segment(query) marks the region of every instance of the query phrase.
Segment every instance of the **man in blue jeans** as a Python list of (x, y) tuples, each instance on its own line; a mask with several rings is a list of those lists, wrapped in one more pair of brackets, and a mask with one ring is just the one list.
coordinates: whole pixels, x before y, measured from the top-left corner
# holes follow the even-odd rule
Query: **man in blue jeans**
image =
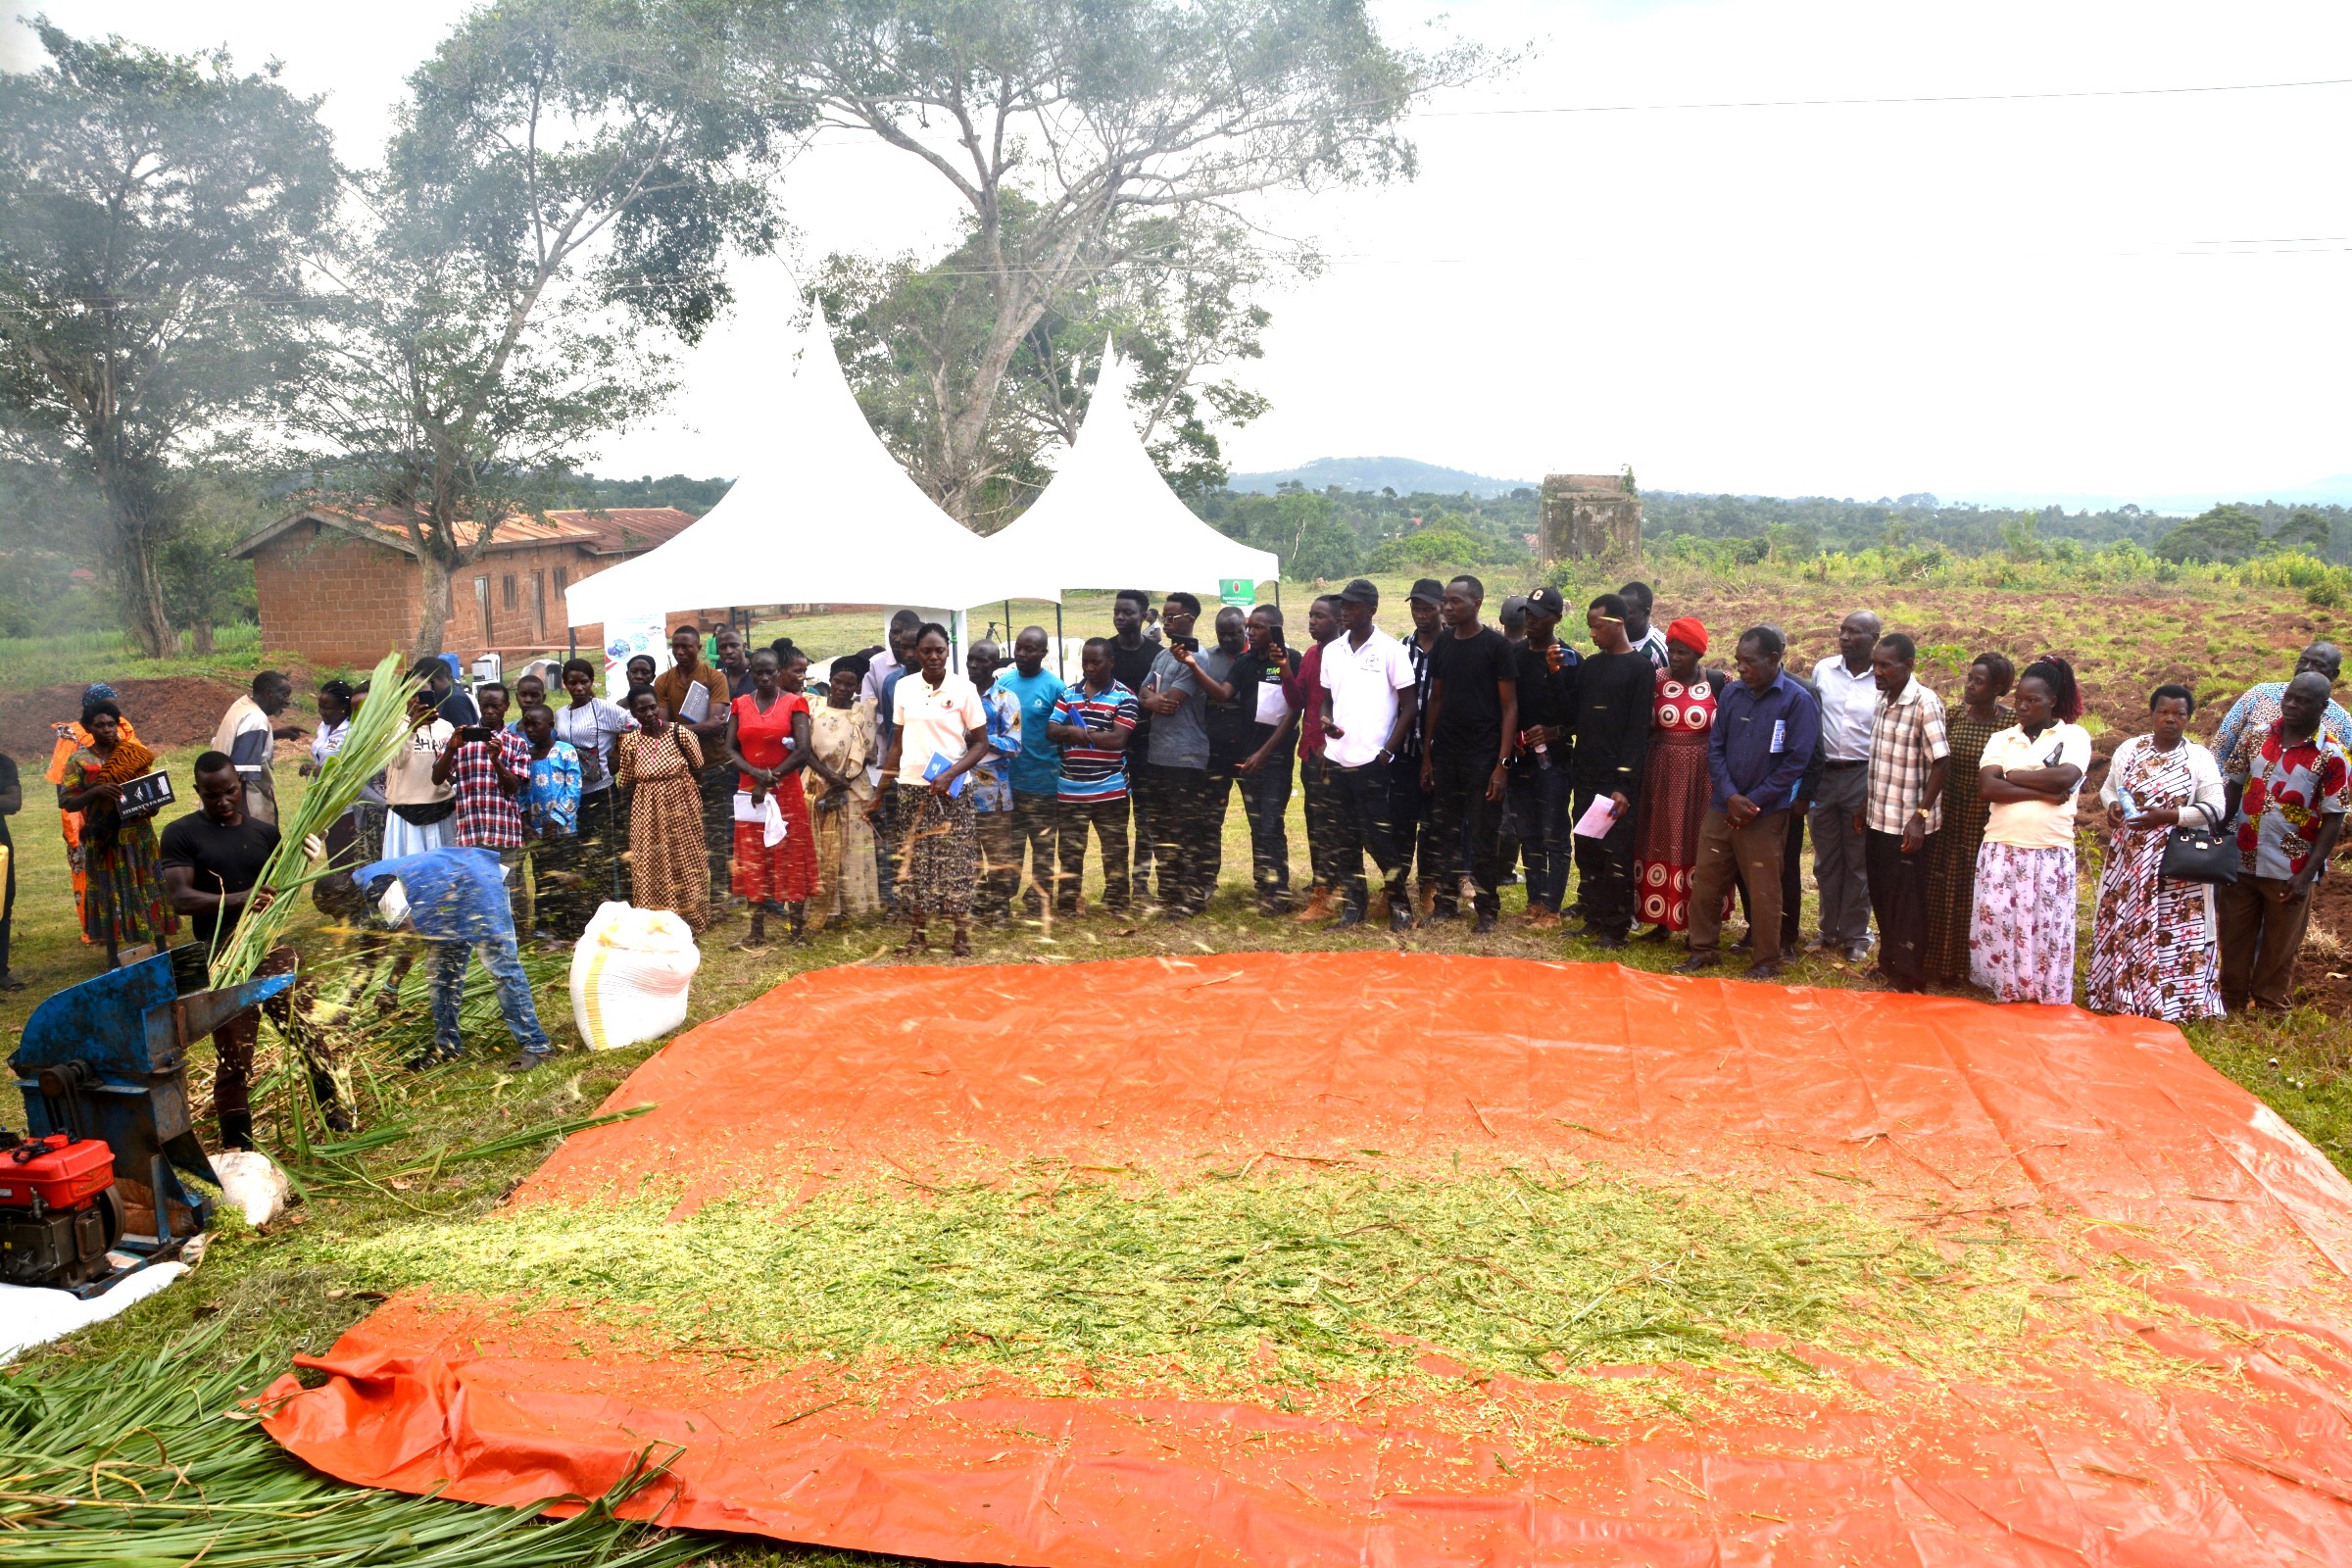
[(384, 915), (393, 925), (405, 924), (429, 944), (428, 970), (434, 1047), (407, 1063), (417, 1071), (461, 1056), (460, 1008), (466, 971), (477, 949), (495, 983), (505, 1022), (520, 1052), (505, 1065), (510, 1072), (532, 1071), (555, 1054), (537, 1016), (530, 986), (519, 959), (509, 901), (497, 852), (478, 848), (450, 848), (371, 863), (355, 872), (355, 881), (372, 899), (384, 902), (395, 883), (405, 900), (390, 900)]

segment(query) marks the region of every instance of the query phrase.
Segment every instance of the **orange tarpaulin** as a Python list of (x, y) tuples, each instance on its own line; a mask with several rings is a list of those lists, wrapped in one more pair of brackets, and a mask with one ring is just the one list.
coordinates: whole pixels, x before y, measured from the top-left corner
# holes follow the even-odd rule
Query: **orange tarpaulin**
[[(1604, 966), (1366, 953), (956, 969), (847, 968), (808, 974), (684, 1037), (640, 1068), (608, 1103), (659, 1109), (574, 1138), (516, 1194), (516, 1203), (591, 1202), (651, 1189), (678, 1198), (673, 1219), (720, 1198), (774, 1194), (779, 1211), (829, 1185), (894, 1171), (919, 1188), (1043, 1156), (1179, 1183), (1262, 1165), (1322, 1172), (1366, 1159), (1428, 1173), (1522, 1166), (1603, 1169), (1636, 1180), (1792, 1184), (1894, 1217), (2000, 1214), (2085, 1257), (2122, 1255), (2159, 1314), (2104, 1317), (2095, 1332), (2163, 1353), (2165, 1375), (2109, 1379), (2028, 1340), (2013, 1377), (1795, 1347), (1839, 1383), (1760, 1383), (1723, 1416), (1631, 1422), (1592, 1392), (1621, 1369), (1579, 1367), (1557, 1381), (1497, 1375), (1430, 1348), (1420, 1385), (1369, 1388), (1361, 1401), (1209, 1398), (1129, 1386), (1052, 1393), (1009, 1372), (906, 1359), (845, 1384), (841, 1366), (651, 1351), (580, 1303), (522, 1313), (450, 1294), (403, 1293), (316, 1361), (326, 1384), (289, 1396), (268, 1429), (304, 1459), (350, 1481), (505, 1504), (606, 1490), (649, 1445), (676, 1446), (669, 1479), (632, 1506), (667, 1522), (909, 1555), (1012, 1563), (2262, 1563), (2352, 1560), (2352, 1187), (2271, 1111), (2202, 1064), (2174, 1028), (2058, 1008), (1680, 980)], [(1577, 1443), (1541, 1441), (1569, 1418)]]

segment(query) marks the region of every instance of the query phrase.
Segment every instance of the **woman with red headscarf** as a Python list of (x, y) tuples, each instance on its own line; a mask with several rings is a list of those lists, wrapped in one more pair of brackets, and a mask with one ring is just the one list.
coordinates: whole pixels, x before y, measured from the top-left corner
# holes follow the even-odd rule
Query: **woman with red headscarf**
[(1640, 834), (1635, 870), (1637, 916), (1652, 925), (1643, 940), (1662, 942), (1688, 927), (1692, 875), (1697, 860), (1699, 832), (1711, 796), (1706, 755), (1719, 695), (1729, 679), (1724, 672), (1700, 667), (1709, 637), (1696, 617), (1682, 616), (1666, 627), (1667, 665), (1656, 672), (1651, 740), (1640, 806)]

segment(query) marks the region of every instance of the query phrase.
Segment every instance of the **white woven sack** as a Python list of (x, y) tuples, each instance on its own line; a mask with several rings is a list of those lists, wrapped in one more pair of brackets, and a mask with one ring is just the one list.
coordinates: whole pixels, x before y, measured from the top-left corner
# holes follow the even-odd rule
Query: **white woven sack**
[(668, 1034), (684, 1022), (689, 1006), (691, 980), (700, 965), (700, 954), (689, 926), (674, 912), (612, 902), (603, 904), (573, 948), (570, 986), (575, 1023), (580, 1037), (590, 1050), (619, 1049)]

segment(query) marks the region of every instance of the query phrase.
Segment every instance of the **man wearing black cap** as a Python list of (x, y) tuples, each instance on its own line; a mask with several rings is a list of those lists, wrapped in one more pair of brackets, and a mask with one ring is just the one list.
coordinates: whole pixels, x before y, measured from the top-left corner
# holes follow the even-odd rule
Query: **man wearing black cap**
[(1442, 861), (1459, 871), (1459, 897), (1473, 904), (1478, 933), (1493, 931), (1498, 912), (1494, 863), (1496, 819), (1506, 787), (1507, 766), (1519, 729), (1516, 654), (1500, 633), (1482, 624), (1483, 583), (1466, 573), (1446, 584), (1442, 611), (1447, 631), (1431, 652), (1432, 676), (1423, 775), (1432, 789), (1433, 833)]
[(1430, 817), (1430, 795), (1423, 778), (1424, 742), (1430, 695), (1431, 652), (1442, 632), (1441, 607), (1445, 587), (1432, 577), (1415, 581), (1407, 601), (1415, 629), (1402, 643), (1418, 677), (1415, 692), (1417, 717), (1391, 768), (1391, 829), (1409, 875), (1417, 862), (1419, 913), (1429, 913), (1434, 902), (1450, 915), (1454, 899), (1453, 875), (1436, 859)]
[(1606, 830), (1597, 837), (1576, 835), (1574, 849), (1586, 924), (1579, 934), (1609, 950), (1626, 947), (1635, 909), (1632, 876), (1636, 824), (1653, 706), (1654, 673), (1645, 657), (1633, 649), (1624, 632), (1628, 607), (1619, 595), (1603, 594), (1590, 604), (1586, 621), (1596, 652), (1579, 666), (1573, 809), (1579, 822), (1597, 801), (1609, 803)]
[(1405, 891), (1404, 862), (1393, 840), (1388, 801), (1391, 766), (1417, 716), (1415, 672), (1402, 645), (1377, 627), (1378, 589), (1366, 578), (1348, 581), (1339, 597), (1345, 631), (1325, 648), (1321, 667), (1321, 722), (1326, 741), (1327, 773), (1338, 804), (1334, 865), (1345, 892), (1343, 911), (1335, 929), (1362, 925), (1369, 900), (1362, 856), (1370, 854), (1383, 874), (1390, 903), (1392, 930), (1408, 931), (1413, 922)]
[(1566, 607), (1560, 590), (1544, 585), (1526, 597), (1527, 641), (1515, 651), (1518, 689), (1519, 744), (1509, 774), (1509, 803), (1520, 827), (1520, 843), (1528, 866), (1526, 918), (1539, 930), (1557, 927), (1572, 858), (1569, 812), (1580, 655), (1556, 639), (1556, 628)]

